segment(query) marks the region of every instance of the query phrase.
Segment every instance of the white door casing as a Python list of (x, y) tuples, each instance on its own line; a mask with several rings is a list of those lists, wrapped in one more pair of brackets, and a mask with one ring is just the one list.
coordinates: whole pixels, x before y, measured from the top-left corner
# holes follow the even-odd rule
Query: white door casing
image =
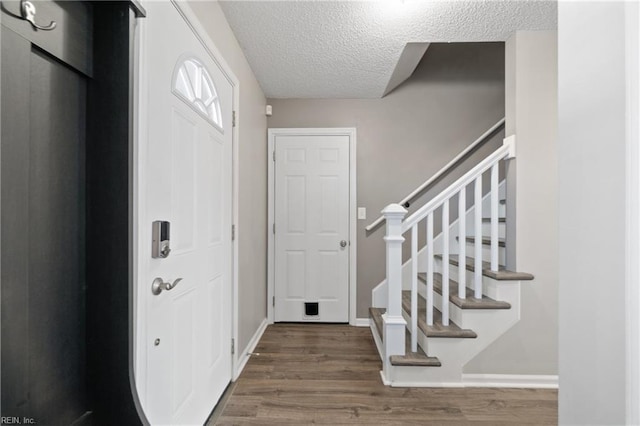
[[(232, 373), (231, 337), (232, 333), (233, 248), (231, 238), (232, 208), (232, 133), (233, 85), (183, 15), (181, 7), (169, 2), (149, 2), (145, 4), (148, 14), (140, 30), (140, 85), (140, 119), (142, 124), (136, 161), (138, 166), (134, 232), (137, 228), (135, 324), (135, 375), (137, 390), (145, 413), (151, 424), (203, 424), (231, 379)], [(165, 259), (151, 259), (151, 225), (157, 219), (171, 222), (171, 254)], [(151, 284), (157, 276), (168, 282), (183, 278), (176, 287), (155, 296), (151, 291)]]
[[(270, 219), (275, 226), (275, 234), (270, 235), (269, 288), (274, 303), (270, 310), (270, 319), (276, 321), (319, 322), (348, 322), (355, 317), (355, 275), (354, 270), (355, 254), (354, 239), (352, 221), (355, 209), (355, 186), (352, 181), (355, 176), (355, 129), (269, 129), (269, 141), (275, 160), (270, 168)], [(318, 315), (305, 315), (305, 302), (318, 303)]]

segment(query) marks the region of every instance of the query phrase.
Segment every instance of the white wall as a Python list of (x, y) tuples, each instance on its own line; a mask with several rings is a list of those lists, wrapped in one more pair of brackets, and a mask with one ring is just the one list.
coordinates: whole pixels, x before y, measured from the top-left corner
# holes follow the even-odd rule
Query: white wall
[(505, 74), (506, 135), (516, 134), (517, 157), (509, 162), (507, 169), (507, 227), (508, 267), (513, 270), (531, 273), (536, 277), (533, 281), (523, 281), (521, 293), (521, 321), (480, 354), (465, 367), (465, 373), (557, 375), (558, 327), (558, 182), (556, 147), (557, 141), (557, 33), (553, 31), (518, 32), (506, 41)]
[[(638, 201), (637, 159), (638, 147), (638, 72), (637, 5), (620, 2), (559, 2), (559, 144), (560, 269), (559, 368), (560, 375), (559, 418), (560, 424), (638, 424), (638, 354), (637, 349), (638, 283), (637, 279)], [(627, 74), (628, 58), (636, 61)], [(635, 37), (627, 37), (628, 29), (635, 29)], [(625, 117), (626, 112), (634, 109), (635, 113)], [(627, 133), (632, 124), (635, 132)], [(633, 159), (628, 156), (630, 152), (637, 156)], [(629, 274), (632, 266), (637, 272)], [(634, 210), (636, 217), (628, 216)]]
[(240, 104), (237, 111), (238, 119), (239, 146), (239, 220), (237, 227), (239, 254), (239, 339), (237, 346), (239, 350), (243, 350), (266, 316), (266, 261), (267, 245), (266, 241), (267, 229), (266, 220), (267, 204), (266, 199), (267, 153), (266, 132), (267, 124), (264, 112), (266, 99), (217, 1), (192, 1), (188, 3), (196, 14), (218, 49), (240, 82)]

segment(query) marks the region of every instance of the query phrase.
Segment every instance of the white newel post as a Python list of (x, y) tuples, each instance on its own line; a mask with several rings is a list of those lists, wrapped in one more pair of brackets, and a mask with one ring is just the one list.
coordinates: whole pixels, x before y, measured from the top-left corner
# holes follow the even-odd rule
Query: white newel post
[(406, 322), (402, 315), (402, 245), (404, 238), (401, 233), (402, 221), (408, 210), (397, 204), (390, 204), (381, 212), (386, 220), (386, 234), (384, 238), (386, 245), (386, 265), (388, 296), (387, 310), (383, 317), (383, 343), (385, 351), (384, 372), (387, 381), (391, 379), (388, 374), (390, 365), (389, 356), (394, 355), (405, 355), (405, 334)]

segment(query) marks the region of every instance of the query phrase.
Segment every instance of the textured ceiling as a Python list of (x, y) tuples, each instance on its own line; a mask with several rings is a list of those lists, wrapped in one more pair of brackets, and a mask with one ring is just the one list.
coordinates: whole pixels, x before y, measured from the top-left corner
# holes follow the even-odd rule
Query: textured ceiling
[(411, 42), (445, 42), (504, 41), (516, 30), (532, 30), (555, 29), (557, 24), (556, 1), (461, 1), (380, 0), (374, 1), (221, 1), (222, 9), (267, 97), (276, 98), (376, 98), (382, 96), (406, 43)]

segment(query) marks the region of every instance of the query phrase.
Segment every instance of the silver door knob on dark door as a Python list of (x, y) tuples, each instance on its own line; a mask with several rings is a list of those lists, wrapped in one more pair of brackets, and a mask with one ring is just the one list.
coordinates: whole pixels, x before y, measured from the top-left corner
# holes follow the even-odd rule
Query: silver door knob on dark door
[(340, 243), (340, 247), (345, 248), (347, 245), (347, 241), (345, 240), (341, 240)]
[(159, 278), (155, 278), (152, 284), (152, 292), (154, 295), (158, 295), (164, 290), (168, 291), (176, 287), (179, 282), (182, 281), (182, 277), (177, 279), (171, 283), (162, 281), (164, 279), (157, 277)]

